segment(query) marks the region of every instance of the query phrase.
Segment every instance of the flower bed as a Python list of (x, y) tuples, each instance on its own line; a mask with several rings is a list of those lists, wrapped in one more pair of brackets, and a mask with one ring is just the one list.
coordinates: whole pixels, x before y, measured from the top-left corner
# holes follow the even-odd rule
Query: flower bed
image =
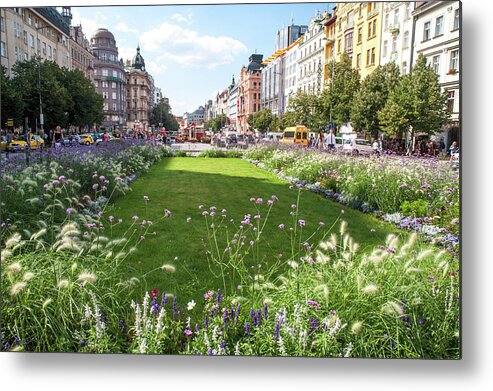
[(437, 243), (445, 244), (453, 253), (457, 250), (459, 221), (459, 181), (458, 172), (451, 169), (449, 163), (433, 159), (424, 159), (409, 157), (383, 156), (378, 158), (349, 156), (338, 153), (331, 154), (312, 150), (277, 145), (275, 146), (256, 146), (245, 152), (245, 158), (260, 167), (268, 170), (291, 182), (301, 182), (311, 189), (337, 201), (368, 213), (372, 212), (382, 216), (384, 220), (394, 223), (405, 229), (422, 233)]

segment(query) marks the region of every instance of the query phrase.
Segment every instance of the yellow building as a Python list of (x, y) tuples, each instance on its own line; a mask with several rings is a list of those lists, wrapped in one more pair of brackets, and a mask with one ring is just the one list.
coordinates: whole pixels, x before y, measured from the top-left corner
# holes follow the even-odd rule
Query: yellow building
[(383, 8), (384, 3), (378, 2), (361, 2), (359, 3), (338, 3), (334, 11), (333, 17), (325, 23), (326, 33), (326, 45), (325, 49), (326, 69), (324, 73), (324, 85), (328, 87), (331, 74), (331, 71), (327, 65), (333, 58), (337, 62), (345, 51), (352, 60), (352, 67), (360, 72), (361, 77), (364, 78), (374, 70), (380, 63), (380, 52), (382, 28)]

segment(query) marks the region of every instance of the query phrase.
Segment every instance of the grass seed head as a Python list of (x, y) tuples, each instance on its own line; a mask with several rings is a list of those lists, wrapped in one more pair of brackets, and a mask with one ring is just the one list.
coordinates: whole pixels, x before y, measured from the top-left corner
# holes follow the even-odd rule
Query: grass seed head
[(26, 282), (18, 282), (14, 284), (13, 284), (10, 290), (10, 295), (15, 297), (16, 296), (27, 286)]

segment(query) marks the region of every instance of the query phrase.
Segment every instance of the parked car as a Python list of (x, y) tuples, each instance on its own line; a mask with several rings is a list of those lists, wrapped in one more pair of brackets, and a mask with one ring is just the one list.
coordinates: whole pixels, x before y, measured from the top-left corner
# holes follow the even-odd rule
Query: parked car
[[(342, 143), (342, 148), (343, 152), (349, 153), (357, 155), (363, 153), (372, 153), (372, 144), (365, 139), (345, 138), (344, 137), (341, 139)], [(336, 145), (338, 140), (336, 139)]]
[(94, 140), (92, 135), (90, 134), (81, 134), (79, 140), (79, 144), (84, 145), (90, 145), (94, 144)]
[[(14, 140), (9, 143), (6, 148), (10, 151), (21, 151), (25, 150), (27, 146), (27, 142), (23, 139), (17, 139), (19, 140)], [(31, 150), (35, 150), (42, 147), (44, 145), (44, 141), (40, 136), (31, 134), (30, 137), (30, 146)]]

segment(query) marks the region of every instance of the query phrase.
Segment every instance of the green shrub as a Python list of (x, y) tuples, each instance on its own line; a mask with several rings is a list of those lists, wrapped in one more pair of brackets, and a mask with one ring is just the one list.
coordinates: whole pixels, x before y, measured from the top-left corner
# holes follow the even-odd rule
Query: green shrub
[(421, 217), (426, 217), (429, 213), (429, 203), (422, 199), (419, 199), (414, 201), (405, 201), (401, 206), (401, 210), (404, 216)]

